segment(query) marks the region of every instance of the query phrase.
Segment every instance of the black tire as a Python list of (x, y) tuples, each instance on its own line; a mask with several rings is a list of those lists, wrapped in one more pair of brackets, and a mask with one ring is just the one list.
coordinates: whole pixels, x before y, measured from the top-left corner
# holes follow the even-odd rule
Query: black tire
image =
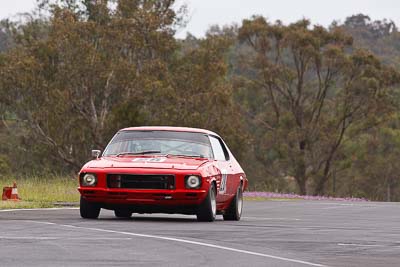
[(98, 204), (90, 202), (85, 199), (81, 196), (80, 201), (80, 214), (82, 218), (89, 219), (94, 219), (98, 218), (101, 209)]
[(114, 213), (117, 218), (131, 218), (132, 214), (133, 213), (128, 210), (114, 210)]
[(197, 220), (200, 221), (204, 221), (211, 222), (215, 220), (216, 216), (216, 191), (214, 183), (212, 183), (209, 189), (208, 194), (206, 198), (200, 206), (199, 206), (197, 214)]
[(223, 215), (224, 220), (230, 220), (239, 221), (241, 217), (242, 213), (243, 203), (243, 194), (241, 186), (238, 187), (238, 188), (235, 196), (231, 202), (231, 203), (229, 207)]

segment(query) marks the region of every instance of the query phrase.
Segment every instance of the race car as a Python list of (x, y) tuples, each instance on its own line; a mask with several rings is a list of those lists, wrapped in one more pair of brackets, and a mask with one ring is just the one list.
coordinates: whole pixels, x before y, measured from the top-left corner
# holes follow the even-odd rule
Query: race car
[(106, 147), (103, 153), (98, 150), (93, 150), (92, 155), (94, 159), (85, 164), (79, 172), (80, 214), (82, 218), (93, 219), (98, 218), (101, 208), (112, 210), (117, 218), (130, 218), (133, 213), (175, 213), (196, 215), (198, 221), (214, 221), (217, 214), (223, 215), (224, 220), (240, 220), (242, 214), (243, 200), (243, 192), (247, 187), (248, 181), (244, 172), (225, 143), (219, 135), (211, 131), (196, 128), (155, 126), (151, 127), (134, 127), (122, 129), (117, 132)]

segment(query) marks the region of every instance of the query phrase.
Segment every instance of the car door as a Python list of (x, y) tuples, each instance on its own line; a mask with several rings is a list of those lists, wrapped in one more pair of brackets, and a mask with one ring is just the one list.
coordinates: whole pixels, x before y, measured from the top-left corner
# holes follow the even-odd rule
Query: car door
[(232, 194), (232, 185), (235, 181), (231, 180), (234, 178), (233, 170), (229, 160), (229, 153), (224, 144), (220, 138), (216, 136), (210, 136), (210, 141), (214, 155), (214, 159), (218, 168), (220, 173), (217, 177), (217, 202), (224, 202), (228, 200)]

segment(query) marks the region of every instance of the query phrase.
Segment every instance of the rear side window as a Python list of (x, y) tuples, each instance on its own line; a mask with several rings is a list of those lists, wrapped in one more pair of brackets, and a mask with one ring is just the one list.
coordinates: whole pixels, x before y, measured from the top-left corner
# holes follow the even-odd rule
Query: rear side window
[(210, 136), (210, 141), (214, 156), (214, 159), (217, 160), (221, 161), (225, 161), (229, 160), (229, 156), (228, 152), (223, 143), (220, 139), (213, 136)]

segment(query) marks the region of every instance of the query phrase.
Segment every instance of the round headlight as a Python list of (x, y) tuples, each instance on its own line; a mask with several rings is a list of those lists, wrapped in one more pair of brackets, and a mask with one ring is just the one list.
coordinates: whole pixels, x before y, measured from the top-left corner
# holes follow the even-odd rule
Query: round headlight
[(87, 186), (95, 186), (97, 182), (97, 179), (95, 175), (93, 174), (85, 174), (83, 177), (82, 181), (82, 185)]
[(188, 177), (187, 176), (186, 184), (188, 188), (197, 188), (199, 187), (201, 182), (200, 177), (192, 175)]

